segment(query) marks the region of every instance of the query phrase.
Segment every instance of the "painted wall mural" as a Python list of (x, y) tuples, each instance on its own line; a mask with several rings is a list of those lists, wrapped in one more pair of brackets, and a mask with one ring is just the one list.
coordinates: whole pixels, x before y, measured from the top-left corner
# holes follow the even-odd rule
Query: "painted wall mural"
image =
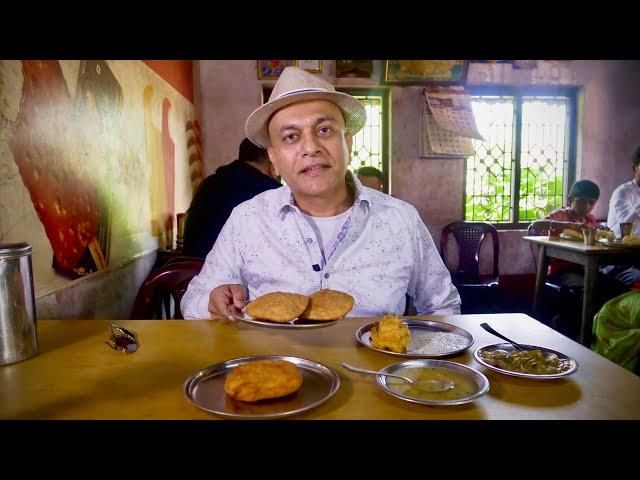
[(175, 213), (187, 210), (192, 194), (192, 167), (189, 161), (189, 133), (184, 126), (194, 122), (194, 105), (141, 61), (87, 61), (25, 60), (21, 61), (0, 61), (0, 243), (26, 241), (31, 243), (36, 295), (53, 292), (72, 280), (115, 265), (172, 243)]

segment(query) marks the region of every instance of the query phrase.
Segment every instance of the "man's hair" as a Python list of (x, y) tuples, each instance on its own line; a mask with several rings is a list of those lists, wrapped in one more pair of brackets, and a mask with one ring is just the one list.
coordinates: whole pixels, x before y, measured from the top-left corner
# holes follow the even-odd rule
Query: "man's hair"
[(634, 167), (638, 167), (636, 166), (640, 165), (640, 148), (639, 146), (633, 155), (632, 160)]
[(253, 143), (246, 137), (241, 143), (239, 147), (238, 160), (242, 162), (268, 162), (269, 160), (268, 154), (266, 150), (258, 146)]
[(375, 177), (384, 185), (385, 178), (383, 172), (376, 168), (371, 166), (363, 166), (356, 171), (356, 175), (361, 175), (367, 177)]
[(592, 181), (588, 180), (578, 180), (572, 186), (568, 197), (570, 202), (577, 197), (584, 198), (588, 198), (598, 200), (600, 195), (600, 190), (597, 184)]

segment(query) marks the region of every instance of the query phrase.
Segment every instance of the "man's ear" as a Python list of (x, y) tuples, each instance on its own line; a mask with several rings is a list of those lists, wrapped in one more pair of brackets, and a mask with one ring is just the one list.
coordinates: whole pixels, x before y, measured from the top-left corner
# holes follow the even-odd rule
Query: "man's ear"
[(347, 144), (349, 151), (350, 152), (352, 151), (353, 137), (351, 134), (345, 134), (345, 140)]
[(269, 158), (270, 162), (270, 171), (272, 174), (272, 176), (276, 177), (280, 175), (277, 165), (277, 157), (273, 148), (274, 147), (268, 147), (267, 151)]
[(270, 176), (276, 179), (280, 176), (279, 175), (276, 168), (274, 164), (270, 162), (269, 165), (269, 172)]

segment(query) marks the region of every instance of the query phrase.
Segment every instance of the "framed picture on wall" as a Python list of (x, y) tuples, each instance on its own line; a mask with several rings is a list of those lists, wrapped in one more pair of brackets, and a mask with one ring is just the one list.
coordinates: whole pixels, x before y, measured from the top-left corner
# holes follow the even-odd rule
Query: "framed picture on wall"
[(385, 61), (384, 83), (389, 84), (418, 85), (464, 85), (466, 81), (468, 66), (468, 60), (389, 60)]
[(537, 68), (537, 60), (513, 60), (513, 69), (526, 70), (533, 70)]
[(263, 80), (277, 80), (280, 75), (284, 69), (289, 66), (295, 66), (295, 60), (258, 60), (257, 63), (258, 79)]
[(373, 71), (373, 60), (336, 60), (336, 78), (371, 78)]
[(323, 64), (322, 60), (296, 60), (296, 66), (307, 71), (311, 73), (322, 73), (322, 64)]

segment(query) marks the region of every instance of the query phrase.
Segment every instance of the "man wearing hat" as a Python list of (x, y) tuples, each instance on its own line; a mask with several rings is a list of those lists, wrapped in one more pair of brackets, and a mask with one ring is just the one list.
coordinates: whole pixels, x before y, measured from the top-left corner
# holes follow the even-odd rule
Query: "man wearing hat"
[(266, 149), (277, 174), (281, 175), (286, 185), (260, 194), (235, 208), (206, 259), (203, 269), (191, 282), (181, 302), (181, 310), (185, 318), (216, 318), (239, 314), (247, 301), (273, 291), (293, 292), (307, 295), (324, 288), (347, 292), (356, 299), (350, 316), (378, 316), (386, 314), (404, 314), (407, 294), (411, 295), (418, 314), (459, 314), (460, 298), (425, 226), (414, 207), (398, 199), (365, 187), (348, 169), (353, 136), (363, 127), (366, 117), (364, 106), (352, 96), (339, 92), (328, 82), (296, 67), (288, 67), (282, 72), (267, 103), (255, 110), (246, 120), (245, 133), (252, 142)]

